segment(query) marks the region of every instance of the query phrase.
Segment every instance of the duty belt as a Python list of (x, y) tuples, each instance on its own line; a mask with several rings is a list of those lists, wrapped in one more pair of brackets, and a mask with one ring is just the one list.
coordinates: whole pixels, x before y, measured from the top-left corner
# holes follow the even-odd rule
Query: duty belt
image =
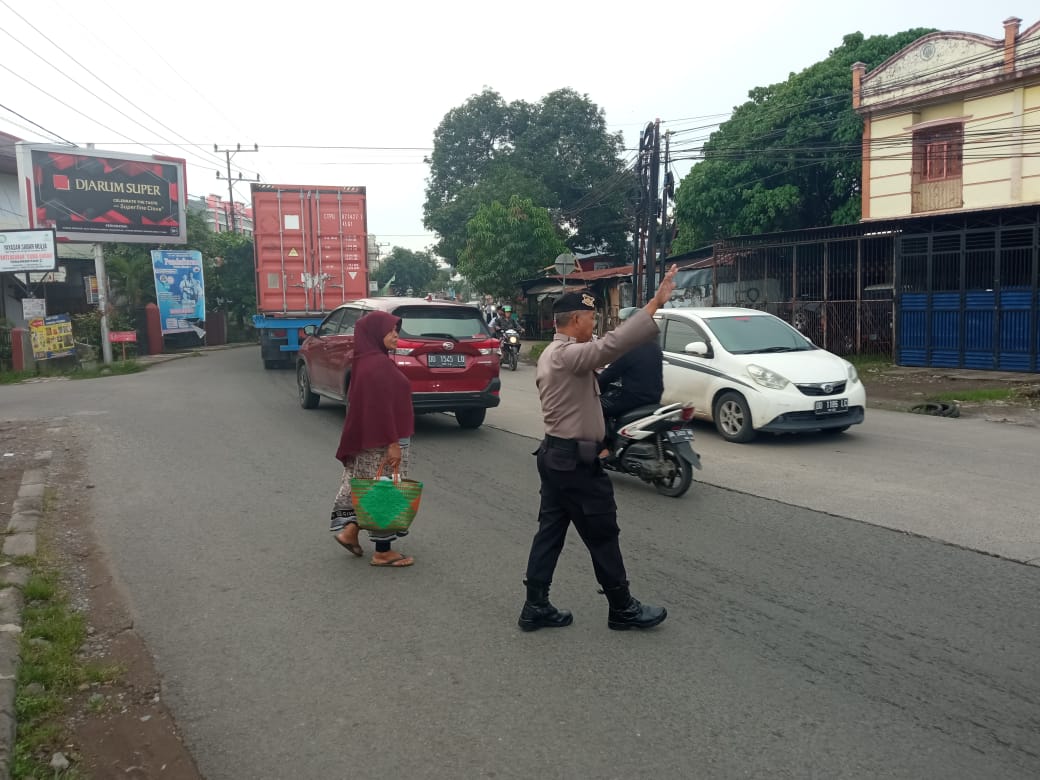
[[(547, 433), (544, 438), (545, 443), (547, 447), (574, 452), (578, 450), (579, 444), (582, 440), (563, 438), (551, 435)], [(594, 442), (598, 447), (600, 443)]]

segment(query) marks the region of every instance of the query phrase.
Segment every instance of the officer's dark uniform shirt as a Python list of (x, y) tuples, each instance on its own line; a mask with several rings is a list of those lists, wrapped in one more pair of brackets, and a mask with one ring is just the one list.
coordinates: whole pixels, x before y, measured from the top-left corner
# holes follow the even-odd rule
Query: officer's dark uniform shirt
[(623, 355), (611, 364), (600, 373), (599, 382), (601, 391), (606, 391), (614, 381), (621, 378), (622, 396), (636, 404), (652, 404), (659, 403), (663, 394), (662, 349), (656, 339), (639, 345)]

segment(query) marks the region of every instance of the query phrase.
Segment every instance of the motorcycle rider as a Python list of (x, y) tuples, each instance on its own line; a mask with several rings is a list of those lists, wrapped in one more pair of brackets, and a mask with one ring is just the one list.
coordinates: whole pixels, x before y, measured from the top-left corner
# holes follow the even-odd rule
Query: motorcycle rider
[[(605, 368), (599, 373), (598, 380), (601, 394), (600, 399), (606, 425), (607, 446), (600, 456), (609, 455), (613, 431), (610, 420), (643, 405), (660, 404), (663, 393), (663, 353), (658, 338), (643, 343), (630, 350)], [(629, 307), (619, 311), (619, 320), (623, 321), (639, 308)], [(614, 385), (620, 380), (620, 388)]]
[(492, 328), (496, 335), (500, 337), (506, 330), (511, 328), (520, 333), (521, 329), (519, 321), (513, 313), (511, 306), (506, 305), (501, 307), (497, 316), (492, 322)]

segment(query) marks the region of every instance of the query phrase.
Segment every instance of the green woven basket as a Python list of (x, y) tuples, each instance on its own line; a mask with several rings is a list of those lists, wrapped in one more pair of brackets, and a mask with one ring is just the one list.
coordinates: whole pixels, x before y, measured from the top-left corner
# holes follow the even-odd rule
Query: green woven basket
[(423, 483), (415, 480), (401, 479), (395, 473), (395, 479), (378, 478), (373, 479), (359, 478), (352, 478), (350, 482), (353, 502), (359, 528), (377, 532), (399, 532), (408, 530), (418, 510), (422, 493)]

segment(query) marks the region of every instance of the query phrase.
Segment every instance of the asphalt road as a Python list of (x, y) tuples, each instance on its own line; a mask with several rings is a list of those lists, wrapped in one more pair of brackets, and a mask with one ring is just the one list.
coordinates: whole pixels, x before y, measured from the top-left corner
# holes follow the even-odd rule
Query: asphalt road
[[(326, 524), (340, 469), (333, 458), (343, 409), (299, 410), (291, 373), (262, 371), (255, 349), (235, 349), (172, 362), (129, 377), (0, 388), (0, 419), (68, 415), (88, 450), (94, 488), (85, 499), (164, 679), (164, 694), (207, 778), (460, 777), (630, 778), (769, 777), (1033, 778), (1040, 775), (1039, 568), (803, 507), (825, 500), (813, 494), (782, 501), (700, 482), (681, 500), (662, 498), (636, 480), (616, 478), (627, 563), (637, 597), (669, 607), (669, 621), (652, 633), (610, 632), (586, 554), (575, 538), (563, 554), (553, 591), (555, 602), (576, 612), (571, 628), (523, 635), (514, 625), (523, 598), (521, 581), (538, 500), (530, 437), (490, 427), (464, 432), (446, 415), (419, 418), (412, 475), (427, 482), (423, 507), (404, 549), (418, 558), (411, 570), (375, 570), (332, 543)], [(867, 494), (874, 476), (827, 456), (834, 489)], [(931, 420), (903, 416), (904, 447), (924, 438)], [(781, 444), (784, 460), (808, 459), (812, 443)], [(866, 424), (849, 442), (884, 438), (886, 451), (896, 445)], [(711, 443), (706, 429), (697, 440), (709, 469)], [(913, 463), (913, 451), (892, 455)]]

